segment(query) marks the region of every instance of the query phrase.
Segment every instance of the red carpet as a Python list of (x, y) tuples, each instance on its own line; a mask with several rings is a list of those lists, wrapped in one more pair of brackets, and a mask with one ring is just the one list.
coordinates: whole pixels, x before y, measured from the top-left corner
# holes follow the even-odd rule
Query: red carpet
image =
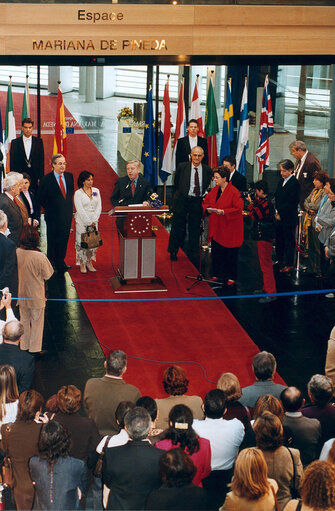
[[(175, 300), (182, 297), (216, 296), (208, 284), (200, 283), (194, 288), (193, 295), (185, 290), (191, 283), (184, 275), (197, 275), (197, 271), (184, 254), (180, 254), (178, 261), (171, 266), (167, 252), (168, 234), (162, 226), (157, 232), (156, 259), (157, 274), (163, 281), (169, 292), (157, 293), (129, 294), (124, 298), (114, 293), (108, 279), (114, 275), (113, 266), (118, 267), (118, 241), (113, 220), (106, 215), (102, 215), (100, 223), (104, 244), (99, 250), (96, 265), (98, 272), (83, 275), (75, 266), (74, 235), (70, 237), (67, 261), (73, 268), (70, 273), (80, 299), (117, 299), (119, 302), (83, 302), (84, 308), (105, 353), (110, 349), (123, 349), (129, 356), (126, 380), (140, 387), (142, 393), (157, 397), (164, 396), (161, 383), (163, 371), (168, 364), (179, 363), (186, 369), (190, 382), (189, 393), (203, 396), (214, 385), (222, 371), (229, 371), (238, 375), (242, 387), (253, 382), (251, 361), (258, 349), (236, 320), (220, 300)], [(69, 135), (68, 152), (68, 170), (76, 175), (85, 168), (95, 173), (95, 185), (101, 190), (103, 201), (103, 212), (110, 209), (109, 199), (116, 175), (90, 139), (77, 127), (74, 135)], [(56, 98), (42, 96), (42, 128), (48, 121), (54, 121)], [(16, 119), (21, 117), (22, 94), (14, 94), (14, 107)], [(51, 155), (53, 139), (52, 135), (43, 136), (45, 146), (46, 162)], [(131, 298), (164, 298), (172, 301), (130, 302)], [(5, 93), (0, 93), (0, 107), (5, 112)], [(283, 382), (278, 376), (275, 381)], [(72, 117), (67, 110), (66, 117)], [(35, 98), (31, 96), (32, 106)]]

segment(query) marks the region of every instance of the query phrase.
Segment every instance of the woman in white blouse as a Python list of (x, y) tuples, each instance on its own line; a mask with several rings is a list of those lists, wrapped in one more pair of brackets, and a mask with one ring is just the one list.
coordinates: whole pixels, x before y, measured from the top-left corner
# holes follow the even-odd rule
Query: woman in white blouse
[(0, 402), (1, 400), (0, 409), (0, 425), (7, 423), (15, 422), (17, 413), (18, 403), (18, 396), (19, 398), (15, 369), (10, 365), (0, 365)]
[(78, 180), (78, 189), (74, 195), (74, 202), (76, 210), (75, 216), (76, 226), (76, 237), (75, 241), (76, 255), (76, 264), (80, 266), (80, 270), (82, 273), (86, 273), (87, 269), (92, 272), (96, 271), (92, 264), (92, 260), (95, 261), (97, 248), (91, 249), (87, 249), (81, 248), (81, 235), (86, 232), (86, 229), (89, 225), (98, 229), (98, 222), (101, 212), (101, 199), (99, 190), (93, 187), (93, 173), (85, 170), (80, 173)]

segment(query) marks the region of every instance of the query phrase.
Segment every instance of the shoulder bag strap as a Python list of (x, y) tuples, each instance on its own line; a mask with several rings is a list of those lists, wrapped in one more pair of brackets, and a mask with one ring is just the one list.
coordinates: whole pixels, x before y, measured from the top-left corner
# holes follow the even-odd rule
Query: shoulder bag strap
[(291, 451), (290, 448), (287, 448), (289, 452), (292, 462), (293, 466), (293, 488), (296, 489), (296, 469), (294, 459)]
[(8, 435), (11, 430), (11, 429), (10, 425), (7, 425), (5, 430), (4, 441), (4, 445), (5, 455), (8, 456)]
[(109, 436), (107, 435), (103, 448), (101, 454), (104, 455), (108, 445), (109, 441), (111, 437), (112, 436)]
[(272, 494), (273, 492), (273, 495), (275, 503), (275, 509), (276, 511), (280, 511), (280, 508), (276, 493), (272, 485), (270, 483)]

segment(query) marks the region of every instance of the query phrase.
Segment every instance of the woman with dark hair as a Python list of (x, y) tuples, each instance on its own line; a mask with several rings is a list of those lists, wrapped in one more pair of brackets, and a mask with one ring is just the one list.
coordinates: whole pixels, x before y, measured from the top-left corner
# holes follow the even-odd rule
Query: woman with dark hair
[(36, 227), (29, 225), (25, 225), (22, 230), (20, 240), (20, 245), (17, 250), (18, 276), (19, 281), (18, 296), (22, 298), (29, 298), (29, 300), (18, 299), (18, 303), (20, 311), (20, 320), (24, 328), (24, 333), (20, 343), (21, 350), (28, 350), (32, 353), (37, 353), (41, 352), (43, 335), (45, 307), (46, 303), (44, 299), (45, 295), (45, 282), (53, 275), (54, 271), (52, 266), (46, 255), (39, 250), (38, 246), (40, 238)]
[(211, 242), (212, 254), (212, 261), (214, 280), (220, 280), (225, 285), (234, 285), (237, 278), (238, 249), (243, 244), (243, 219), (242, 215), (243, 207), (243, 201), (239, 191), (229, 182), (230, 176), (230, 171), (224, 167), (219, 167), (213, 171), (214, 180), (216, 185), (205, 197), (203, 208), (206, 215), (209, 215), (209, 224), (208, 237)]
[(96, 271), (92, 264), (92, 260), (96, 261), (96, 256), (97, 248), (91, 249), (86, 249), (81, 247), (81, 235), (86, 232), (87, 227), (98, 229), (98, 222), (101, 212), (101, 199), (99, 190), (93, 187), (93, 173), (86, 170), (84, 170), (79, 175), (77, 183), (78, 185), (78, 189), (74, 195), (74, 202), (76, 210), (75, 216), (76, 226), (76, 238), (75, 242), (76, 254), (76, 264), (80, 266), (81, 273), (86, 273), (87, 269), (92, 272)]
[(149, 494), (145, 508), (148, 510), (207, 510), (218, 509), (218, 504), (215, 498), (208, 492), (192, 483), (196, 470), (196, 468), (191, 458), (181, 448), (176, 448), (168, 451), (161, 456), (160, 461), (160, 470), (162, 482), (162, 486)]
[(87, 483), (87, 471), (84, 461), (69, 456), (69, 452), (71, 445), (70, 435), (66, 429), (54, 419), (42, 427), (38, 444), (40, 456), (35, 456), (30, 459), (29, 465), (31, 477), (35, 486), (35, 497), (33, 509), (54, 510), (71, 510), (80, 509), (80, 501), (86, 489)]
[(28, 510), (32, 508), (34, 497), (34, 488), (30, 476), (28, 463), (31, 457), (38, 454), (38, 440), (43, 422), (48, 420), (45, 416), (41, 416), (41, 410), (43, 402), (43, 397), (37, 391), (32, 390), (22, 392), (19, 397), (18, 409), (16, 421), (10, 425), (3, 424), (1, 428), (3, 451), (10, 456), (12, 463), (14, 478), (14, 487), (13, 489), (16, 506), (18, 510)]
[(211, 452), (209, 440), (199, 437), (192, 428), (193, 420), (193, 416), (191, 411), (186, 405), (176, 405), (171, 410), (169, 416), (169, 427), (166, 431), (162, 433), (162, 440), (155, 444), (156, 447), (165, 450), (169, 450), (178, 446), (189, 455), (197, 469), (193, 479), (194, 484), (201, 486), (201, 481), (209, 475), (211, 471)]
[(279, 418), (270, 412), (264, 412), (261, 416), (256, 419), (254, 426), (257, 447), (262, 451), (268, 467), (268, 476), (276, 480), (278, 484), (278, 502), (282, 510), (291, 498), (291, 489), (298, 490), (303, 470), (299, 450), (292, 448), (283, 447), (283, 427)]
[(156, 399), (158, 410), (158, 417), (156, 427), (163, 430), (169, 427), (168, 419), (170, 410), (177, 404), (183, 404), (187, 406), (191, 409), (194, 419), (203, 419), (204, 417), (202, 406), (203, 403), (201, 397), (197, 396), (192, 396), (186, 395), (188, 388), (189, 381), (186, 376), (184, 369), (179, 366), (176, 365), (170, 366), (164, 371), (163, 382), (163, 386), (166, 393), (170, 396), (162, 399)]
[(217, 383), (217, 388), (222, 390), (225, 394), (226, 398), (226, 411), (224, 415), (224, 420), (231, 420), (236, 418), (242, 422), (244, 426), (246, 432), (251, 428), (250, 419), (250, 413), (248, 408), (243, 405), (238, 401), (242, 397), (242, 392), (238, 378), (232, 373), (226, 372), (228, 373), (222, 373)]
[(0, 427), (4, 424), (10, 423), (16, 420), (18, 405), (18, 398), (19, 396), (16, 378), (16, 373), (14, 368), (10, 365), (1, 365), (0, 368)]

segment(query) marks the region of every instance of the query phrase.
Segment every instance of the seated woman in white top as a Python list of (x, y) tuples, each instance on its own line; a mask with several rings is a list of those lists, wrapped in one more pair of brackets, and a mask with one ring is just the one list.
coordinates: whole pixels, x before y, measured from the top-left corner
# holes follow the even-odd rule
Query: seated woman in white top
[(17, 413), (18, 401), (19, 394), (16, 379), (16, 375), (15, 370), (12, 366), (8, 365), (0, 365), (0, 425), (7, 423), (15, 422)]

